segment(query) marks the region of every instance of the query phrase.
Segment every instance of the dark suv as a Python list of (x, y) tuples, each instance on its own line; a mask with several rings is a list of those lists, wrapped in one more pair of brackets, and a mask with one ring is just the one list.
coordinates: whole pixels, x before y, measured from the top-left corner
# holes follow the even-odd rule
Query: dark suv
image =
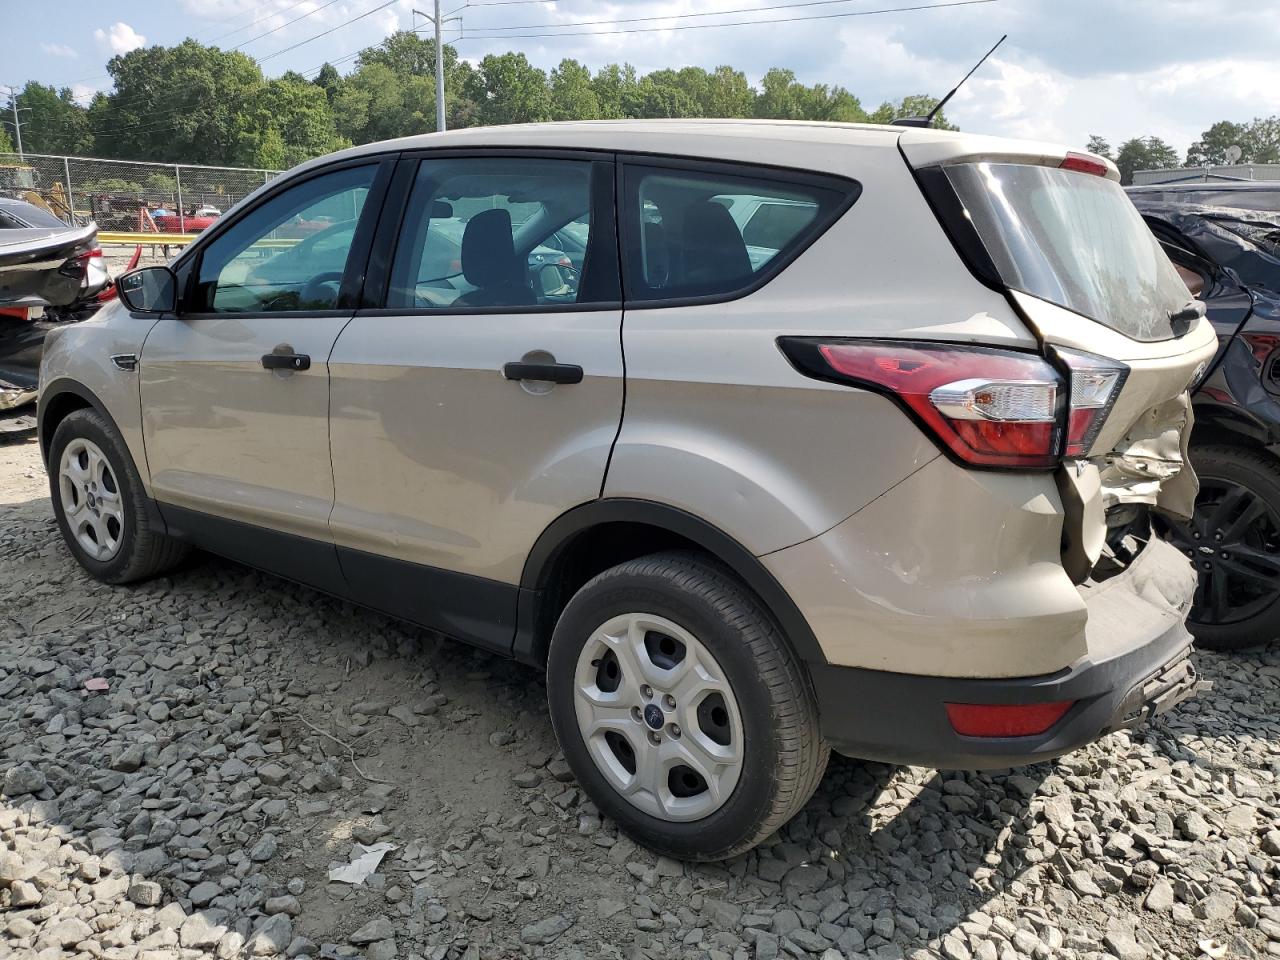
[[(1257, 209), (1263, 194), (1250, 184), (1214, 184), (1213, 205), (1188, 201), (1175, 194), (1130, 190), (1131, 198), (1194, 293), (1203, 302), (1219, 336), (1219, 350), (1193, 396), (1195, 417), (1192, 456), (1201, 485), (1193, 521), (1174, 530), (1175, 541), (1194, 559), (1201, 575), (1189, 624), (1202, 646), (1229, 650), (1280, 638), (1280, 209)], [(1280, 189), (1267, 195), (1280, 202)]]

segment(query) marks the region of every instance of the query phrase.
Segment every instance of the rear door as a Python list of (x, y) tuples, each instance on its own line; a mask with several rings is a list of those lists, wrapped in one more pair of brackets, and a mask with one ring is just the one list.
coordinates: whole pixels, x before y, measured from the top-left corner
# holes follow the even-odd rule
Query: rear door
[[(200, 248), (177, 316), (161, 319), (147, 337), (140, 360), (143, 431), (154, 494), (168, 520), (215, 550), (340, 593), (341, 583), (327, 525), (334, 495), (328, 432), (329, 382), (326, 362), (340, 330), (353, 314), (354, 290), (359, 290), (377, 208), (376, 185), (390, 177), (390, 161), (380, 182), (377, 161), (329, 168), (295, 181), (248, 210)], [(310, 252), (301, 236), (325, 230), (339, 241)]]
[[(598, 497), (622, 412), (621, 310), (614, 215), (612, 158), (572, 153), (434, 152), (402, 161), (390, 192), (365, 292), (370, 301), (340, 334), (331, 357), (331, 420), (335, 497), (330, 526), (347, 580), (362, 600), (408, 619), (494, 649), (509, 651), (514, 633), (517, 587), (529, 549), (548, 524), (567, 509)], [(575, 221), (587, 240), (581, 271), (544, 254), (546, 240)]]

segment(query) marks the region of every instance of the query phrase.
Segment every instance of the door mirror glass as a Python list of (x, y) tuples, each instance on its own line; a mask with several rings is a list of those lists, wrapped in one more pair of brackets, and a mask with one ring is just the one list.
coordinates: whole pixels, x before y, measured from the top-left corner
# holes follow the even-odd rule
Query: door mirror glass
[(117, 282), (117, 292), (124, 305), (133, 311), (157, 313), (177, 311), (177, 279), (172, 270), (164, 266), (150, 266), (133, 271), (121, 277)]

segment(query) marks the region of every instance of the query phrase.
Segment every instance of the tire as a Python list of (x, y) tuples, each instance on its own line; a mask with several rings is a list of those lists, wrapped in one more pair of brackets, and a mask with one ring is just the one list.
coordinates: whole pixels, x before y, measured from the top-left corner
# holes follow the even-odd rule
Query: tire
[[(74, 411), (59, 423), (50, 444), (49, 469), (50, 489), (57, 524), (75, 559), (95, 578), (108, 584), (122, 584), (154, 577), (176, 566), (189, 553), (189, 547), (156, 529), (143, 487), (128, 450), (115, 429), (101, 414), (89, 408)], [(77, 464), (94, 464), (81, 467), (85, 472), (79, 485), (63, 474), (64, 457), (69, 449)], [(77, 496), (92, 504), (89, 515), (76, 510)], [(97, 555), (87, 548), (97, 542), (101, 535), (101, 547)], [(86, 490), (83, 483), (97, 483), (96, 491)], [(100, 455), (105, 473), (99, 467), (93, 457)], [(69, 493), (65, 487), (69, 482), (75, 493)], [(114, 528), (110, 520), (117, 518)]]
[[(1201, 577), (1187, 625), (1201, 647), (1223, 651), (1236, 650), (1271, 642), (1280, 637), (1280, 461), (1261, 452), (1232, 446), (1209, 446), (1193, 448), (1193, 464), (1202, 484), (1192, 525), (1178, 529), (1176, 540), (1195, 560)], [(1243, 491), (1241, 498), (1251, 498), (1255, 506), (1237, 507), (1229, 516), (1217, 517), (1214, 512), (1232, 489)], [(1215, 578), (1227, 574), (1221, 588), (1229, 591), (1224, 608), (1213, 610)], [(1234, 550), (1249, 550), (1249, 561), (1243, 565)], [(1206, 543), (1221, 549), (1216, 557), (1204, 553)], [(1259, 514), (1251, 520), (1245, 509)], [(1237, 519), (1238, 530), (1232, 530), (1232, 519)], [(1224, 563), (1220, 558), (1224, 551), (1228, 558)], [(1216, 539), (1225, 533), (1227, 541)]]
[[(830, 749), (820, 736), (817, 710), (804, 668), (762, 603), (724, 567), (692, 551), (654, 554), (615, 566), (586, 583), (565, 606), (553, 633), (547, 663), (547, 687), (553, 727), (572, 773), (597, 806), (638, 842), (659, 853), (686, 860), (722, 860), (753, 848), (796, 814), (812, 796), (826, 768)], [(647, 781), (659, 784), (658, 790), (634, 790), (629, 800), (624, 780), (640, 783), (645, 770), (661, 770), (663, 761), (677, 764)], [(702, 758), (708, 750), (741, 757), (736, 763), (683, 765), (680, 757)], [(635, 680), (647, 681), (671, 663), (670, 675), (684, 680), (653, 682), (649, 699)], [(719, 770), (714, 791), (697, 770)], [(589, 732), (598, 708), (607, 731)], [(664, 726), (655, 730), (654, 706), (662, 706)], [(666, 692), (687, 696), (686, 703), (667, 702)], [(623, 664), (632, 650), (642, 650), (629, 668)], [(702, 663), (701, 672), (686, 669), (692, 662)], [(666, 758), (648, 767), (646, 757)], [(593, 698), (610, 704), (599, 709)]]

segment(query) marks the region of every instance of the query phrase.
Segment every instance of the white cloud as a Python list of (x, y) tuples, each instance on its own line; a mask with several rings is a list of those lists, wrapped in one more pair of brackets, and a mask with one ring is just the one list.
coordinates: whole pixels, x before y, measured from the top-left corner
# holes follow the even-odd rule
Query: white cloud
[(66, 45), (46, 42), (42, 42), (40, 46), (43, 51), (52, 56), (73, 59), (79, 58), (76, 50)]
[(129, 25), (121, 21), (115, 23), (106, 31), (100, 28), (94, 31), (94, 38), (101, 44), (107, 45), (114, 55), (122, 55), (145, 45), (146, 37), (138, 33)]
[(84, 83), (76, 83), (71, 86), (73, 100), (82, 106), (88, 106), (94, 97), (100, 90), (100, 88)]

